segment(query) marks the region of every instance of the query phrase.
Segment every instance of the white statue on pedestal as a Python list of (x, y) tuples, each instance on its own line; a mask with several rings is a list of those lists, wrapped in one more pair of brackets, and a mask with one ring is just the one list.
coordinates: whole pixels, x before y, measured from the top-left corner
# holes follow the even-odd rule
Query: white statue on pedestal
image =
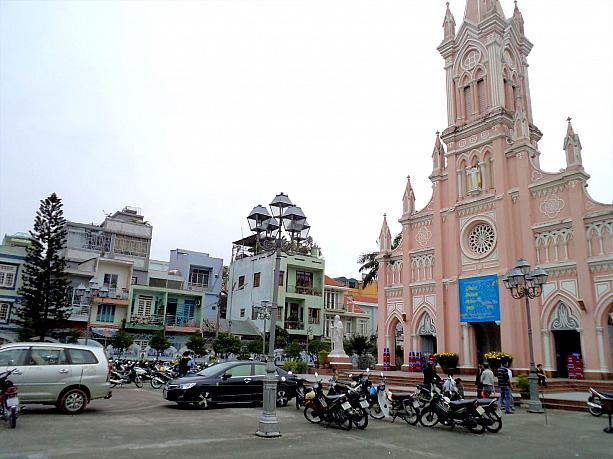
[(344, 336), (343, 329), (343, 324), (341, 320), (339, 315), (335, 315), (334, 322), (331, 327), (331, 332), (332, 350), (330, 356), (337, 356), (348, 357), (344, 350), (343, 341)]

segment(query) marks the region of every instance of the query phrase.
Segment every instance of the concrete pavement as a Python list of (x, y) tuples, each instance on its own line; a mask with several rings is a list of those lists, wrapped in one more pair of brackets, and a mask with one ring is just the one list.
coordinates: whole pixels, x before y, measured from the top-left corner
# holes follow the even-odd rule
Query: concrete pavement
[(12, 431), (0, 424), (0, 459), (33, 458), (157, 458), (184, 457), (245, 458), (331, 457), (342, 458), (398, 457), (453, 458), (568, 458), (573, 457), (596, 458), (611, 458), (613, 449), (613, 435), (601, 432), (607, 419), (593, 417), (586, 413), (556, 411), (548, 416), (529, 414), (521, 410), (505, 417), (502, 431), (496, 434), (475, 435), (461, 428), (454, 430), (440, 426), (430, 429), (419, 426), (409, 426), (402, 422), (378, 421), (371, 419), (366, 431), (351, 430), (347, 432), (308, 423), (292, 405), (278, 410), (283, 436), (278, 439), (261, 439), (254, 436), (261, 407), (226, 407), (203, 411), (180, 408), (163, 400), (159, 390), (126, 388), (115, 389), (113, 399), (95, 401), (82, 415), (72, 416), (60, 415), (51, 407), (28, 407), (19, 418), (17, 428)]

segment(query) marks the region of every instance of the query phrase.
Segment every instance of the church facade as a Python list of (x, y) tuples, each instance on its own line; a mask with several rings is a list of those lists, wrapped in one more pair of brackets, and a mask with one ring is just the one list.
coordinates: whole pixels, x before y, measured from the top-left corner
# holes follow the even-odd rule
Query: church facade
[(448, 127), (436, 135), (432, 157), (432, 198), (422, 210), (414, 209), (415, 195), (409, 177), (402, 202), (402, 241), (392, 250), (392, 237), (385, 216), (379, 239), (378, 362), (383, 362), (384, 347), (390, 349), (391, 361), (408, 370), (410, 352), (456, 352), (460, 356), (459, 367), (470, 373), (489, 351), (504, 351), (513, 355), (513, 369), (529, 370), (527, 318), (523, 301), (513, 299), (500, 280), (522, 258), (545, 269), (549, 276), (541, 296), (530, 301), (535, 358), (551, 376), (568, 376), (567, 357), (580, 355), (586, 379), (613, 379), (613, 205), (596, 202), (588, 193), (580, 140), (569, 119), (563, 145), (567, 166), (555, 174), (540, 169), (538, 143), (542, 135), (532, 117), (527, 58), (533, 45), (524, 34), (524, 21), (516, 3), (512, 17), (506, 18), (498, 0), (467, 0), (463, 21), (458, 30), (448, 4), (443, 24), (444, 38), (438, 49), (445, 62)]

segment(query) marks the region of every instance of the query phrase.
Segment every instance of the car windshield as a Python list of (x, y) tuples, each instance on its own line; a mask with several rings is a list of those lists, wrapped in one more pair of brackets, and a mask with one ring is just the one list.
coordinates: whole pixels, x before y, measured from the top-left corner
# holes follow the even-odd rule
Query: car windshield
[(217, 376), (224, 373), (227, 369), (237, 362), (227, 362), (225, 363), (220, 363), (204, 369), (196, 374), (200, 376), (208, 377)]

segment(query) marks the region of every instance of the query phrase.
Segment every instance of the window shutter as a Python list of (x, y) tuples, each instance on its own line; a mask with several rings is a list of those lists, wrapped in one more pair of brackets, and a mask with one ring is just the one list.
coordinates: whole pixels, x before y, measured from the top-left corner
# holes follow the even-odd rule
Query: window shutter
[(484, 80), (479, 80), (477, 84), (478, 93), (479, 101), (479, 113), (481, 114), (485, 114), (487, 106), (487, 104), (486, 89)]
[(470, 86), (468, 86), (464, 88), (465, 114), (465, 119), (469, 119), (472, 118), (473, 110), (473, 103), (471, 90)]

